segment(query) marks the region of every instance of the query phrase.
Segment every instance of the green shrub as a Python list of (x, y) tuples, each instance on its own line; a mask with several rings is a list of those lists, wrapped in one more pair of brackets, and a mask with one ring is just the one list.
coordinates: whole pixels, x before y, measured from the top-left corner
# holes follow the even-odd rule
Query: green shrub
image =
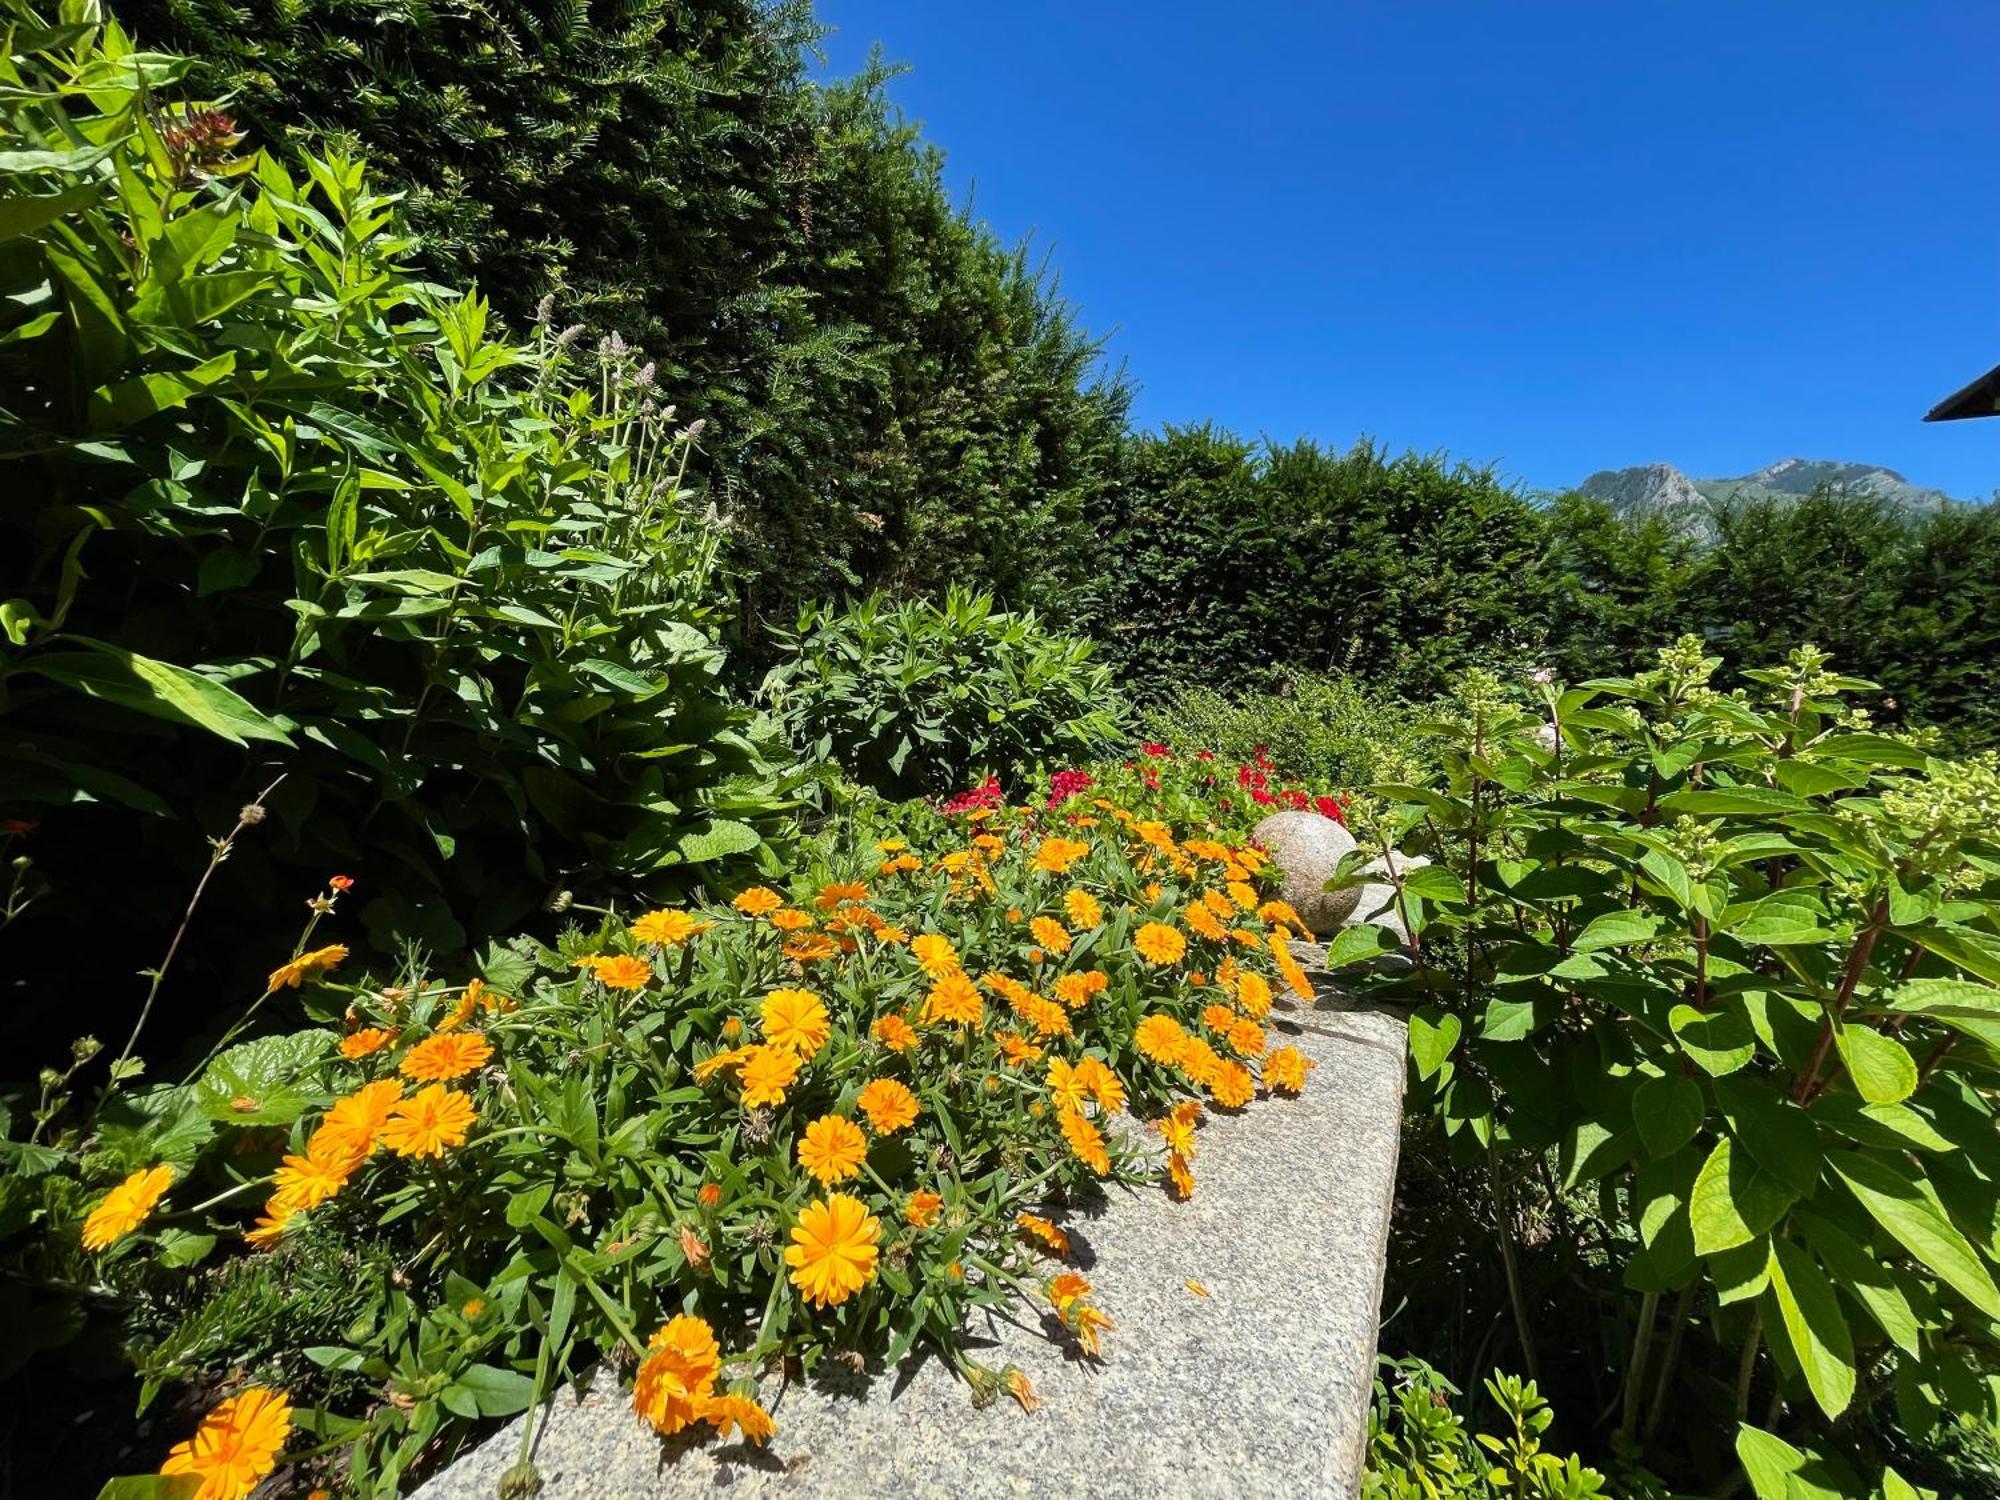
[(1369, 689), (1351, 676), (1285, 673), (1274, 691), (1233, 696), (1212, 688), (1194, 688), (1151, 707), (1144, 716), (1145, 736), (1183, 750), (1210, 749), (1228, 763), (1249, 762), (1262, 750), (1281, 772), (1324, 791), (1343, 791), (1380, 779), (1386, 755), (1403, 763), (1422, 754), (1418, 711)]
[[(353, 160), (312, 157), (300, 181), (266, 153), (240, 157), (228, 118), (159, 97), (184, 63), (135, 51), (116, 23), (49, 27), (17, 0), (7, 0), (8, 241), (0, 249), (10, 296), (0, 317), (0, 484), (12, 501), (0, 523), (0, 738), (7, 813), (45, 821), (38, 844), (66, 874), (30, 916), (64, 943), (80, 903), (99, 909), (105, 868), (144, 870), (149, 890), (170, 890), (147, 819), (216, 816), (267, 785), (277, 825), (251, 856), (356, 872), (375, 901), (374, 923), (444, 948), (515, 921), (573, 873), (641, 882), (756, 849), (778, 799), (718, 675), (716, 530), (681, 481), (693, 439), (655, 399), (649, 370), (614, 343), (588, 387), (573, 379), (560, 338), (519, 345), (495, 333), (484, 302), (405, 275), (394, 205)], [(235, 894), (288, 884), (260, 869)]]
[[(1994, 1230), (2000, 1158), (1993, 1108), (2000, 1056), (2000, 762), (1937, 758), (1920, 741), (1875, 733), (1846, 699), (1871, 685), (1833, 674), (1809, 647), (1729, 695), (1708, 686), (1718, 662), (1688, 637), (1638, 677), (1539, 687), (1528, 710), (1479, 673), (1459, 691), (1441, 785), (1378, 787), (1390, 802), (1350, 865), (1396, 843), (1437, 861), (1396, 881), (1413, 932), (1403, 972), (1358, 974), (1360, 992), (1417, 1001), (1411, 1022), (1412, 1106), (1436, 1113), (1462, 1167), (1488, 1175), (1500, 1224), (1521, 1183), (1594, 1189), (1609, 1232), (1599, 1238), (1629, 1294), (1606, 1363), (1623, 1374), (1616, 1442), (1653, 1439), (1665, 1410), (1697, 1470), (1756, 1412), (1794, 1412), (1798, 1435), (1852, 1443), (1851, 1407), (1892, 1401), (1902, 1426), (1919, 1435), (1949, 1411), (1992, 1417), (2000, 1303)], [(1509, 1240), (1500, 1244), (1526, 1359), (1534, 1364), (1534, 1332)], [(1336, 945), (1335, 960), (1369, 956), (1380, 930), (1359, 928)], [(1855, 1454), (1857, 1469), (1880, 1469), (1879, 1455)]]
[(780, 641), (784, 657), (765, 679), (763, 693), (801, 751), (814, 760), (834, 760), (864, 783), (887, 795), (939, 794), (967, 787), (988, 773), (1012, 780), (1040, 765), (1074, 764), (1101, 753), (1124, 737), (1124, 711), (1107, 668), (1097, 662), (1090, 642), (1053, 633), (1032, 613), (998, 612), (990, 597), (953, 589), (941, 605), (921, 601), (895, 604), (877, 595), (845, 608), (809, 606)]
[(1395, 1360), (1381, 1357), (1369, 1420), (1367, 1457), (1361, 1493), (1363, 1500), (1581, 1500), (1606, 1495), (1602, 1476), (1573, 1454), (1563, 1459), (1540, 1445), (1555, 1416), (1533, 1383), (1498, 1371), (1486, 1383), (1486, 1393), (1508, 1426), (1504, 1436), (1473, 1432), (1451, 1404), (1460, 1391), (1421, 1359)]

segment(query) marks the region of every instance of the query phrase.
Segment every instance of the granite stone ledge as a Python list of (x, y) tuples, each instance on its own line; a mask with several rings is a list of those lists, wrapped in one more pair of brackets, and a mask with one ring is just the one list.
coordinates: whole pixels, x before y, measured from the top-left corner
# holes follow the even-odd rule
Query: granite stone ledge
[(1032, 1308), (983, 1320), (974, 1330), (983, 1363), (1022, 1366), (1044, 1402), (1031, 1414), (1007, 1400), (976, 1410), (963, 1383), (937, 1359), (916, 1362), (850, 1391), (809, 1383), (764, 1387), (780, 1430), (764, 1452), (739, 1443), (665, 1444), (631, 1414), (628, 1395), (609, 1375), (517, 1420), (417, 1491), (417, 1500), (490, 1500), (519, 1451), (522, 1422), (536, 1423), (534, 1462), (544, 1481), (539, 1500), (635, 1500), (704, 1495), (830, 1500), (869, 1496), (1034, 1497), (1038, 1500), (1355, 1495), (1362, 1465), (1403, 1092), (1404, 1023), (1399, 1016), (1353, 1008), (1329, 990), (1314, 1006), (1273, 1011), (1274, 1028), (1319, 1064), (1300, 1098), (1260, 1100), (1238, 1116), (1212, 1114), (1200, 1134), (1195, 1196), (1176, 1204), (1161, 1189), (1113, 1190), (1100, 1215), (1065, 1219), (1100, 1303), (1116, 1320), (1099, 1365), (1081, 1364), (1047, 1336)]

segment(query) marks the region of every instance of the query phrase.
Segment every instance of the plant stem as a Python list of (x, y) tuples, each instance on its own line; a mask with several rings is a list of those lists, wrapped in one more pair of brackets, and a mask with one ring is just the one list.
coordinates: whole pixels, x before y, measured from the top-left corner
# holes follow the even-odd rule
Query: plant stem
[(1489, 1142), (1488, 1149), (1489, 1179), (1496, 1209), (1496, 1237), (1501, 1254), (1518, 1337), (1529, 1378), (1539, 1383), (1540, 1378), (1537, 1354), (1529, 1323), (1512, 1234), (1512, 1218), (1508, 1197), (1502, 1185), (1497, 1153)]
[(1760, 1305), (1754, 1309), (1739, 1362), (1735, 1394), (1735, 1413), (1739, 1423), (1746, 1420), (1757, 1355), (1761, 1339), (1761, 1327), (1762, 1309)]
[(1699, 1280), (1691, 1280), (1678, 1299), (1673, 1312), (1670, 1338), (1656, 1384), (1653, 1400), (1646, 1419), (1642, 1441), (1647, 1446), (1651, 1445), (1664, 1414), (1672, 1376), (1676, 1368), (1699, 1284)]
[(1618, 1440), (1628, 1444), (1636, 1433), (1645, 1375), (1657, 1314), (1659, 1294), (1650, 1290), (1643, 1297), (1625, 1382), (1621, 1420), (1617, 1433)]
[(1820, 1033), (1806, 1071), (1795, 1090), (1794, 1103), (1807, 1104), (1817, 1091), (1820, 1071), (1833, 1042), (1834, 1031), (1856, 990), (1877, 942), (1890, 921), (1887, 895), (1879, 898), (1870, 913), (1867, 925), (1857, 937), (1848, 957), (1837, 993), (1822, 1023)]

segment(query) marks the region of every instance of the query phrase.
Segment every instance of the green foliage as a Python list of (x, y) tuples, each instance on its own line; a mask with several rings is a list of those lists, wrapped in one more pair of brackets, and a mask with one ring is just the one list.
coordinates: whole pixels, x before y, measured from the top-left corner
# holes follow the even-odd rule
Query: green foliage
[[(1731, 1432), (1759, 1391), (1828, 1425), (1857, 1404), (1893, 1400), (1905, 1428), (1920, 1434), (1946, 1411), (1992, 1414), (1999, 1297), (1992, 1180), (2000, 1171), (1992, 1098), (2000, 1054), (2000, 763), (1939, 758), (1918, 741), (1873, 733), (1843, 699), (1871, 685), (1832, 673), (1809, 647), (1729, 695), (1708, 685), (1718, 662), (1689, 637), (1636, 677), (1537, 687), (1530, 712), (1485, 674), (1471, 674), (1457, 694), (1442, 785), (1377, 787), (1389, 800), (1350, 865), (1395, 844), (1436, 861), (1394, 881), (1414, 931), (1401, 970), (1357, 975), (1362, 991), (1418, 1001), (1412, 1021), (1412, 1104), (1435, 1114), (1462, 1167), (1485, 1166), (1497, 1185), (1532, 1168), (1597, 1195), (1629, 1293), (1620, 1438), (1629, 1442), (1675, 1376), (1713, 1425)], [(1678, 1336), (1686, 1320), (1705, 1324), (1714, 1344)]]
[(1418, 713), (1407, 705), (1379, 694), (1352, 676), (1286, 672), (1272, 691), (1234, 696), (1213, 688), (1197, 687), (1150, 706), (1144, 715), (1144, 737), (1184, 750), (1209, 749), (1230, 766), (1252, 761), (1261, 748), (1280, 770), (1313, 787), (1329, 791), (1351, 789), (1381, 778), (1385, 757), (1400, 757), (1399, 766), (1423, 757)]
[(1077, 764), (1118, 743), (1124, 736), (1124, 712), (1107, 668), (1095, 661), (1091, 642), (1053, 633), (1033, 614), (997, 611), (990, 596), (953, 589), (941, 605), (919, 602), (896, 604), (876, 595), (848, 607), (814, 606), (801, 612), (795, 629), (778, 636), (784, 656), (765, 679), (763, 692), (795, 744), (812, 760), (832, 760), (865, 784), (887, 795), (939, 794), (967, 787), (989, 773), (1012, 780), (1037, 767)]
[(1009, 604), (1070, 608), (1092, 572), (1081, 507), (1116, 471), (1127, 396), (1118, 382), (1096, 377), (1097, 345), (1078, 330), (1050, 279), (955, 205), (941, 180), (939, 154), (885, 102), (886, 67), (824, 87), (808, 76), (817, 27), (806, 0), (645, 0), (595, 7), (512, 0), (467, 9), (370, 0), (131, 0), (126, 17), (141, 36), (197, 53), (200, 86), (231, 98), (251, 128), (292, 163), (326, 146), (366, 157), (407, 199), (421, 257), (436, 275), (473, 276), (518, 326), (546, 293), (564, 318), (623, 329), (655, 353), (662, 399), (711, 420), (702, 471), (732, 515), (732, 562), (743, 570), (744, 620), (787, 619), (803, 601), (851, 589), (935, 590), (976, 576)]
[(44, 819), (43, 846), (72, 865), (27, 921), (63, 922), (63, 900), (101, 903), (103, 869), (161, 866), (133, 851), (147, 817), (215, 818), (265, 786), (284, 837), (264, 846), (315, 871), (355, 869), (377, 901), (376, 924), (443, 947), (520, 918), (570, 869), (642, 881), (755, 848), (778, 805), (757, 749), (719, 682), (716, 529), (682, 481), (693, 439), (675, 425), (634, 356), (610, 347), (590, 385), (575, 380), (559, 339), (517, 345), (495, 332), (485, 303), (403, 274), (395, 209), (355, 160), (309, 157), (300, 179), (269, 155), (237, 156), (230, 121), (156, 95), (184, 64), (134, 50), (116, 23), (50, 29), (10, 0), (8, 154), (0, 172), (14, 234), (0, 249), (9, 296), (0, 341), (0, 485), (13, 500), (0, 524), (7, 640), (0, 650), (7, 811)]
[(1306, 441), (1257, 455), (1250, 445), (1210, 427), (1173, 429), (1135, 442), (1127, 483), (1108, 499), (1106, 563), (1113, 573), (1099, 628), (1140, 691), (1161, 698), (1194, 683), (1241, 691), (1272, 667), (1357, 674), (1382, 689), (1425, 697), (1470, 662), (1518, 656), (1538, 641), (1541, 623), (1538, 563), (1542, 523), (1534, 507), (1487, 472), (1412, 454), (1393, 460), (1367, 443), (1339, 456)]
[(1539, 1500), (1584, 1500), (1606, 1494), (1602, 1476), (1573, 1454), (1564, 1458), (1543, 1450), (1542, 1442), (1555, 1416), (1533, 1383), (1499, 1372), (1485, 1382), (1486, 1393), (1504, 1424), (1504, 1436), (1472, 1432), (1450, 1403), (1460, 1391), (1422, 1360), (1381, 1358), (1370, 1414), (1367, 1457), (1361, 1492), (1363, 1500)]

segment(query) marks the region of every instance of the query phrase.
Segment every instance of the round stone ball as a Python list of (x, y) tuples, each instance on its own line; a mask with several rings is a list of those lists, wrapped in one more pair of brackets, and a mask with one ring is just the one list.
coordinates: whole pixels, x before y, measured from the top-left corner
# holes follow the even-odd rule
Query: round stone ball
[(1357, 846), (1344, 825), (1312, 811), (1290, 810), (1271, 814), (1255, 826), (1254, 837), (1268, 852), (1282, 876), (1281, 894), (1316, 936), (1328, 936), (1339, 930), (1355, 912), (1362, 893), (1358, 886), (1328, 893), (1323, 887), (1335, 872), (1342, 858)]

